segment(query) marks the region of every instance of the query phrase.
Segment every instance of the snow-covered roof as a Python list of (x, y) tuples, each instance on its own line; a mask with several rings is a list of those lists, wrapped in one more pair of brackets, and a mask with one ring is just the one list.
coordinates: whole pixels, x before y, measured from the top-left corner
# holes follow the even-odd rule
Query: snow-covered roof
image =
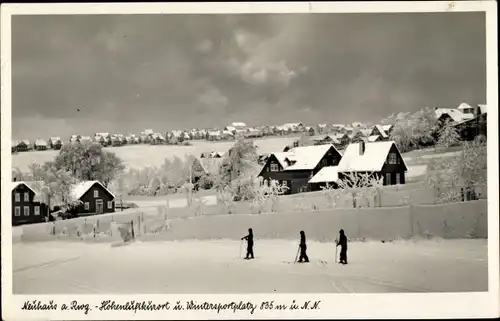
[(461, 112), (461, 111), (457, 109), (443, 108), (439, 108), (435, 110), (435, 112), (436, 118), (440, 118), (443, 114), (446, 114), (450, 116), (454, 122), (462, 122), (462, 121), (474, 118), (474, 114), (465, 114)]
[(318, 126), (319, 128), (323, 128), (327, 127), (327, 124), (319, 124)]
[(91, 141), (91, 138), (88, 136), (82, 136), (80, 139), (80, 141)]
[(303, 124), (299, 122), (300, 123), (286, 123), (281, 126), (282, 127), (283, 127), (287, 129), (291, 128), (292, 129), (298, 127), (303, 126)]
[(276, 158), (282, 167), (285, 169), (288, 167), (287, 158), (290, 160), (292, 160), (289, 158), (294, 156), (294, 154), (290, 152), (279, 152), (277, 153), (273, 153), (273, 154)]
[(388, 136), (386, 131), (388, 131), (383, 127), (385, 126), (379, 125), (375, 125), (375, 126), (379, 132), (382, 137), (383, 138), (387, 138)]
[(54, 142), (61, 141), (61, 138), (59, 137), (50, 137), (50, 140)]
[(382, 125), (383, 130), (387, 132), (391, 130), (393, 126), (392, 124), (387, 124), (389, 125)]
[(35, 141), (35, 145), (40, 146), (46, 146), (47, 144), (48, 143), (44, 140), (42, 139), (38, 139)]
[(233, 122), (231, 125), (231, 126), (236, 127), (246, 127), (246, 124), (242, 122)]
[(310, 179), (308, 183), (323, 183), (334, 182), (338, 181), (338, 173), (337, 166), (325, 166), (315, 175)]
[(378, 135), (372, 135), (367, 138), (368, 142), (375, 142), (381, 137)]
[(233, 126), (226, 126), (226, 130), (229, 131), (234, 131), (237, 129)]
[(109, 133), (96, 133), (95, 136), (100, 136), (105, 137), (109, 136)]
[(340, 128), (344, 128), (346, 126), (343, 124), (332, 124), (332, 127)]
[(145, 129), (144, 132), (146, 134), (151, 134), (155, 132), (151, 129)]
[(362, 124), (359, 122), (353, 122), (352, 125), (352, 127), (362, 127)]
[(464, 102), (463, 102), (456, 108), (459, 110), (461, 110), (473, 108), (473, 107), (468, 104)]
[[(388, 156), (390, 150), (393, 145), (395, 146), (394, 141), (385, 141), (379, 142), (365, 143), (365, 150), (362, 156), (360, 153), (360, 143), (352, 143), (348, 145), (338, 165), (338, 171), (341, 172), (365, 172), (363, 171), (372, 172), (376, 172), (381, 170)], [(407, 167), (403, 159), (404, 166)]]
[(224, 133), (222, 134), (227, 135), (234, 136), (234, 134), (230, 131), (226, 130), (222, 132)]
[(27, 186), (33, 193), (37, 194), (37, 191), (29, 185), (32, 185), (29, 182), (25, 181), (14, 181), (16, 182), (11, 182), (11, 191), (12, 191), (18, 187), (18, 186), (23, 185)]
[(296, 147), (289, 150), (288, 153), (292, 153), (295, 158), (296, 156), (296, 162), (284, 170), (307, 170), (314, 169), (318, 164), (323, 157), (330, 148), (336, 148), (331, 144), (326, 144), (324, 145), (306, 146), (300, 147)]
[(30, 143), (30, 141), (28, 140), (22, 140), (23, 143), (27, 145), (31, 144)]
[(481, 112), (481, 114), (487, 113), (487, 105), (483, 104), (479, 104), (478, 106)]
[(116, 196), (108, 189), (102, 184), (98, 181), (83, 181), (73, 185), (70, 192), (71, 197), (75, 199), (76, 200), (80, 199), (92, 186), (97, 183), (98, 184), (108, 192), (112, 195), (113, 199)]

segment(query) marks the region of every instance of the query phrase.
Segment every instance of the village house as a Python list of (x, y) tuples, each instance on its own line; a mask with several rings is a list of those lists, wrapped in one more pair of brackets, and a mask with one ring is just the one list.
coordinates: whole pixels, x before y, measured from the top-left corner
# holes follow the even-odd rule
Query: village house
[(14, 140), (13, 142), (12, 140), (11, 147), (11, 152), (13, 153), (17, 153), (17, 146), (19, 143), (19, 142)]
[(337, 145), (341, 143), (335, 138), (329, 135), (318, 135), (316, 136), (312, 136), (311, 139), (314, 143), (315, 145), (330, 144)]
[(81, 136), (76, 134), (74, 134), (70, 136), (69, 142), (72, 143), (80, 142), (80, 140)]
[(48, 207), (44, 201), (43, 193), (31, 186), (30, 182), (19, 181), (15, 181), (11, 182), (12, 204), (12, 225), (17, 225), (24, 224), (45, 222), (48, 215)]
[(18, 152), (25, 152), (30, 150), (31, 148), (29, 140), (19, 140), (21, 141), (17, 141), (16, 145), (15, 145), (17, 153)]
[[(474, 118), (463, 120), (460, 122), (453, 124), (460, 136), (462, 141), (470, 141), (474, 140), (478, 136), (482, 136), (487, 137), (487, 118), (486, 105), (479, 105), (474, 108), (469, 106), (472, 110)], [(470, 110), (466, 110), (467, 114), (471, 112)], [(467, 107), (463, 106), (464, 110)]]
[(401, 154), (393, 141), (387, 141), (368, 143), (362, 142), (349, 144), (344, 153), (338, 165), (337, 170), (339, 174), (338, 179), (344, 179), (346, 174), (350, 173), (373, 174), (379, 177), (383, 178), (383, 184), (388, 185), (405, 184), (405, 174), (408, 169)]
[(71, 198), (75, 200), (79, 200), (81, 204), (72, 208), (68, 212), (74, 215), (82, 216), (115, 212), (115, 198), (114, 194), (98, 181), (83, 181), (72, 186), (71, 191)]
[(60, 150), (62, 147), (62, 141), (60, 137), (50, 137), (48, 141), (48, 147), (54, 150)]
[(47, 142), (42, 139), (37, 139), (34, 144), (34, 150), (40, 151), (43, 150), (47, 150), (48, 145)]
[(350, 143), (350, 138), (348, 134), (346, 133), (342, 133), (334, 136), (334, 137), (339, 143), (339, 145), (335, 147), (337, 147), (337, 148), (341, 147), (342, 148), (346, 146)]
[(247, 138), (258, 138), (263, 136), (261, 132), (258, 130), (254, 128), (249, 128), (248, 131), (243, 134), (244, 137)]
[(321, 168), (319, 172), (310, 179), (308, 183), (311, 191), (318, 191), (322, 190), (327, 187), (334, 188), (338, 188), (338, 166), (326, 166)]
[(323, 145), (299, 147), (295, 147), (285, 152), (274, 153), (270, 155), (258, 176), (263, 177), (265, 185), (271, 180), (275, 180), (289, 189), (284, 194), (292, 194), (309, 191), (308, 181), (325, 166), (336, 166), (340, 160), (341, 155), (333, 145)]
[(370, 135), (371, 136), (380, 136), (380, 139), (383, 140), (388, 140), (389, 138), (389, 133), (387, 132), (392, 131), (392, 129), (393, 125), (375, 125), (372, 129)]
[[(435, 108), (435, 115), (438, 123), (440, 127), (447, 123), (459, 123), (463, 121), (472, 119), (475, 117), (474, 113), (470, 113), (468, 107), (461, 105), (462, 109), (454, 108)], [(467, 113), (463, 113), (462, 111), (467, 111)]]

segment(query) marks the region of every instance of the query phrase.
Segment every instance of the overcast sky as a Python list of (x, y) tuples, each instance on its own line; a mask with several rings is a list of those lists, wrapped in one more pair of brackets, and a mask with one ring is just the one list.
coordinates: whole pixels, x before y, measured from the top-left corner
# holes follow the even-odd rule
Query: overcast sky
[(47, 138), (52, 135), (67, 136), (73, 133), (88, 135), (101, 131), (127, 133), (149, 128), (163, 132), (174, 129), (222, 126), (234, 121), (243, 121), (250, 125), (271, 124), (300, 121), (308, 123), (343, 123), (357, 121), (376, 121), (393, 112), (415, 110), (427, 106), (455, 107), (464, 101), (472, 105), (485, 103), (486, 89), (485, 25), (483, 13), (416, 13), (412, 14), (305, 14), (283, 15), (124, 15), (18, 16), (12, 17), (12, 99), (13, 139)]

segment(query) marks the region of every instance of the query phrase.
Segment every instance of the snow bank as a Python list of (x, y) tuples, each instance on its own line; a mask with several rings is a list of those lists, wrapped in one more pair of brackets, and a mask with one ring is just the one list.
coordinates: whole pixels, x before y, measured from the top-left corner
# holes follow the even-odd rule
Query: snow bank
[(24, 226), (21, 240), (26, 241), (45, 241), (64, 238), (92, 241), (114, 241), (120, 238), (110, 225), (114, 224), (120, 225), (133, 223), (135, 236), (144, 240), (226, 239), (238, 240), (247, 229), (252, 227), (257, 238), (276, 239), (296, 239), (300, 230), (304, 230), (310, 239), (320, 241), (331, 241), (340, 228), (344, 229), (352, 239), (367, 240), (387, 240), (408, 239), (414, 237), (469, 238), (487, 238), (487, 200), (480, 200), (452, 204), (407, 206), (399, 207), (291, 211), (263, 214), (238, 214), (189, 216), (174, 218), (170, 209), (167, 213), (168, 220), (163, 212), (153, 211), (148, 212), (140, 211), (104, 216), (97, 216), (73, 220)]

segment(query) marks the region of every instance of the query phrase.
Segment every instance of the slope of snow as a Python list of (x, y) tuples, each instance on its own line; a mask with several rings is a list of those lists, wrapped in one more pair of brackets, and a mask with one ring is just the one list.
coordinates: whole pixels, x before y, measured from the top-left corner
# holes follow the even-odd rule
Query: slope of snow
[(288, 293), (294, 292), (325, 293), (374, 293), (487, 291), (487, 240), (424, 241), (370, 242), (354, 242), (349, 244), (349, 264), (345, 266), (334, 263), (335, 249), (333, 243), (308, 242), (309, 264), (293, 264), (297, 250), (297, 241), (266, 240), (255, 239), (255, 260), (246, 261), (239, 257), (244, 254), (246, 244), (236, 241), (137, 242), (121, 247), (111, 247), (107, 244), (53, 243), (14, 244), (13, 249), (13, 294), (121, 294), (144, 293), (156, 294), (169, 293)]

